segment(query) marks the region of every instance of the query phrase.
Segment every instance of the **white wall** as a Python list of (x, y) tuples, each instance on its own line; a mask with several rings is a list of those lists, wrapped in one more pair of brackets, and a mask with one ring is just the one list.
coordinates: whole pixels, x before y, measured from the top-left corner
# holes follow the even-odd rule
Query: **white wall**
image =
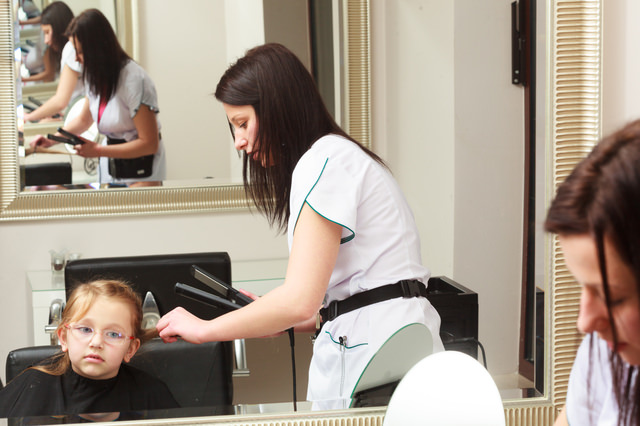
[(640, 29), (637, 24), (640, 13), (640, 3), (632, 0), (622, 0), (613, 2), (603, 2), (603, 79), (602, 134), (607, 135), (630, 121), (640, 118), (640, 82), (638, 76), (640, 76), (640, 58), (637, 51), (640, 46)]
[(522, 88), (511, 84), (510, 6), (502, 0), (397, 0), (392, 2), (372, 2), (373, 90), (373, 145), (389, 163), (413, 209), (421, 236), (424, 262), (435, 275), (446, 275), (478, 293), (480, 326), (478, 336), (486, 349), (489, 369), (494, 375), (517, 372), (522, 240), (524, 117), (524, 93)]
[(228, 66), (227, 55), (225, 17), (221, 1), (191, 0), (192, 7), (186, 9), (183, 3), (169, 0), (140, 0), (139, 5), (140, 63), (149, 74), (157, 89), (160, 112), (158, 117), (162, 126), (161, 130), (166, 151), (168, 180), (197, 179), (208, 177), (228, 179), (230, 175), (232, 142), (223, 108), (213, 95), (219, 78)]
[[(424, 262), (435, 275), (446, 275), (479, 293), (480, 306), (480, 338), (486, 349), (491, 372), (499, 374), (516, 371), (517, 333), (520, 279), (521, 193), (520, 170), (522, 159), (517, 147), (522, 145), (520, 89), (510, 85), (509, 32), (508, 4), (498, 0), (487, 0), (476, 8), (473, 1), (427, 0), (375, 1), (371, 1), (373, 73), (373, 145), (388, 161), (414, 211), (422, 240)], [(263, 218), (246, 213), (194, 214), (0, 223), (0, 286), (3, 296), (0, 302), (0, 323), (5, 325), (0, 342), (0, 371), (4, 378), (4, 357), (12, 349), (27, 345), (30, 337), (30, 308), (27, 304), (26, 271), (48, 269), (49, 250), (66, 248), (88, 257), (206, 251), (229, 251), (232, 261), (283, 258), (287, 255), (286, 240), (272, 232)], [(460, 38), (458, 31), (464, 26), (477, 26), (477, 34), (488, 34), (492, 41), (480, 44)], [(204, 73), (196, 76), (205, 80), (204, 87), (215, 87), (218, 76)], [(168, 86), (179, 88), (192, 76), (178, 75)], [(224, 119), (222, 111), (213, 111), (198, 120)], [(498, 159), (485, 153), (495, 148), (504, 154)], [(178, 20), (185, 25), (192, 25), (186, 17)], [(507, 107), (506, 98), (519, 100)]]

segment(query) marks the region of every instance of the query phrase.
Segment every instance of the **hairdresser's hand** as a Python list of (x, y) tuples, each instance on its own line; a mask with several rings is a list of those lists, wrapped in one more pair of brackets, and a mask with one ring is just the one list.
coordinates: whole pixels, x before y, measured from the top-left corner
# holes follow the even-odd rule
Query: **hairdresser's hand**
[(85, 142), (82, 144), (74, 145), (74, 149), (78, 155), (88, 158), (96, 158), (101, 156), (99, 150), (100, 152), (100, 146), (99, 144), (82, 137), (79, 138)]
[(34, 150), (38, 147), (50, 147), (57, 143), (49, 139), (42, 135), (37, 135), (30, 141), (30, 145)]
[(204, 342), (200, 336), (200, 332), (205, 328), (205, 321), (193, 315), (181, 307), (177, 307), (162, 317), (156, 326), (160, 336), (165, 343), (171, 343), (177, 341), (178, 337), (189, 342), (199, 344)]

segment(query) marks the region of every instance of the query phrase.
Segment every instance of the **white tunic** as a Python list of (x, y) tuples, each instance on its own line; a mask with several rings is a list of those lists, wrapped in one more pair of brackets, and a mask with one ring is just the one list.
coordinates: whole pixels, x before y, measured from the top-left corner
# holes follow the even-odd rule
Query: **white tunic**
[[(568, 421), (571, 426), (575, 425), (586, 426), (618, 426), (618, 405), (614, 394), (609, 357), (610, 353), (605, 340), (587, 335), (579, 347), (570, 376), (566, 404), (566, 412)], [(590, 342), (593, 338), (594, 340), (590, 357)], [(636, 377), (634, 372), (633, 382), (635, 383)]]
[(60, 73), (64, 68), (66, 64), (72, 71), (78, 72), (78, 79), (70, 100), (69, 105), (73, 105), (73, 102), (79, 98), (84, 96), (85, 92), (82, 77), (82, 71), (83, 73), (82, 65), (77, 61), (75, 48), (71, 42), (67, 42), (64, 47), (61, 56), (61, 60)]
[[(290, 248), (299, 214), (305, 202), (320, 215), (342, 226), (342, 239), (335, 268), (331, 276), (325, 299), (325, 305), (334, 300), (342, 300), (354, 294), (405, 279), (418, 279), (426, 284), (431, 272), (421, 264), (419, 235), (412, 213), (403, 195), (389, 171), (371, 158), (354, 143), (336, 135), (329, 135), (320, 139), (302, 156), (295, 168), (292, 181), (288, 238)], [(395, 298), (352, 311), (324, 324), (314, 346), (314, 352), (309, 371), (309, 385), (307, 399), (311, 401), (333, 400), (349, 398), (362, 372), (370, 359), (384, 342), (397, 330), (410, 323), (423, 323), (429, 328), (434, 338), (434, 351), (444, 350), (439, 335), (440, 317), (426, 298)], [(346, 337), (346, 344), (340, 344), (340, 337)]]
[[(131, 60), (123, 67), (115, 94), (107, 103), (100, 120), (98, 120), (98, 115), (100, 100), (99, 96), (89, 90), (87, 94), (91, 114), (98, 127), (100, 133), (110, 138), (130, 141), (139, 137), (133, 120), (141, 105), (147, 105), (155, 114), (159, 112), (156, 89), (154, 84), (143, 68)], [(166, 177), (165, 153), (163, 142), (160, 138), (157, 152), (154, 157), (152, 176), (144, 178), (124, 179), (116, 179), (108, 174), (108, 158), (104, 157), (100, 158), (100, 182), (163, 181)], [(158, 132), (160, 132), (160, 124), (158, 120)]]

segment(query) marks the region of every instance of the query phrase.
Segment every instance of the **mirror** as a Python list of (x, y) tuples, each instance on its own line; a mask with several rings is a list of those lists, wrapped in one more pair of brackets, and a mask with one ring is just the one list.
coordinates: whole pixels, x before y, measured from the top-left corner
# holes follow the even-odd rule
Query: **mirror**
[[(112, 189), (101, 191), (84, 190), (31, 192), (17, 190), (20, 182), (17, 170), (5, 169), (6, 177), (1, 183), (5, 201), (0, 207), (0, 220), (56, 218), (73, 216), (163, 213), (182, 211), (232, 210), (246, 207), (243, 190), (237, 179), (231, 183), (228, 177), (214, 180), (180, 180), (165, 182), (163, 188), (127, 189)], [(363, 46), (360, 40), (366, 40), (361, 23), (362, 6), (348, 6), (335, 11), (340, 11), (339, 34), (347, 35), (348, 43), (340, 48), (343, 55), (340, 60), (343, 66), (339, 74), (342, 81), (340, 93), (350, 93), (349, 103), (335, 105), (344, 127), (365, 144), (369, 144), (369, 101), (368, 46)], [(207, 82), (198, 88), (199, 95), (208, 106), (207, 118), (209, 122), (215, 119), (224, 129), (219, 141), (208, 140), (208, 146), (222, 146), (226, 153), (221, 156), (239, 162), (231, 144), (231, 140), (222, 110), (211, 94), (215, 88), (215, 71), (210, 74), (200, 73)], [(131, 20), (145, 22), (140, 16), (144, 10), (159, 13), (163, 8), (153, 8), (150, 3), (115, 0), (117, 16), (125, 15), (118, 22)], [(229, 48), (232, 59), (225, 58), (220, 72), (249, 46), (257, 43), (247, 40), (247, 44)], [(173, 128), (177, 130), (174, 139), (180, 141), (182, 153), (187, 152), (192, 139), (181, 140), (179, 128), (183, 123), (176, 123)], [(135, 40), (144, 32), (144, 28), (130, 31), (131, 45), (130, 51), (136, 52), (141, 44)], [(8, 145), (3, 161), (16, 167), (18, 163), (17, 153)], [(9, 120), (4, 129), (7, 140), (15, 140), (16, 131)], [(161, 111), (160, 118), (164, 129), (169, 130), (170, 124), (165, 122)], [(159, 78), (155, 78), (157, 88), (173, 86), (158, 83)], [(227, 2), (227, 9), (231, 9), (239, 2)], [(151, 66), (162, 67), (158, 63), (152, 64), (152, 58), (147, 58)], [(15, 76), (7, 75), (8, 81), (16, 82)], [(207, 157), (207, 154), (190, 157)], [(250, 4), (262, 4), (251, 0)], [(169, 80), (173, 76), (161, 77)], [(144, 58), (144, 52), (139, 55)], [(184, 121), (189, 122), (188, 117)]]
[[(600, 76), (599, 1), (555, 1), (549, 5), (549, 65), (547, 140), (549, 151), (549, 172), (545, 177), (551, 186), (560, 181), (585, 150), (582, 141), (597, 141), (600, 117), (599, 108)], [(101, 197), (80, 191), (73, 194), (57, 191), (35, 194), (17, 193), (15, 127), (12, 117), (15, 99), (10, 88), (16, 83), (11, 65), (12, 51), (5, 43), (1, 47), (5, 60), (0, 68), (0, 83), (3, 89), (0, 101), (0, 200), (3, 220), (12, 220), (80, 216), (101, 216), (115, 214), (131, 214), (151, 212), (221, 210), (243, 207), (243, 193), (237, 186), (197, 187), (190, 186), (141, 190), (106, 190)], [(509, 424), (550, 424), (557, 408), (562, 405), (568, 376), (575, 348), (575, 319), (577, 294), (566, 271), (562, 269), (557, 247), (551, 241), (548, 246), (546, 280), (548, 289), (546, 317), (548, 321), (545, 340), (551, 344), (546, 357), (549, 361), (546, 371), (549, 378), (544, 397), (520, 401), (505, 401)], [(329, 423), (328, 419), (337, 418), (336, 424), (346, 424), (355, 417), (364, 422), (368, 419), (379, 422), (384, 412), (383, 407), (344, 412), (322, 413), (296, 421), (300, 424), (313, 421)], [(362, 40), (367, 40), (363, 47), (368, 52), (369, 2), (350, 2), (349, 17), (353, 12), (360, 23), (361, 38), (350, 36), (348, 41), (356, 43), (352, 50), (362, 52)], [(6, 32), (10, 25), (10, 6), (3, 3), (0, 12), (5, 39), (11, 39)], [(296, 416), (288, 415), (281, 418), (281, 424), (292, 424)], [(368, 71), (368, 57), (365, 53), (364, 69)], [(368, 72), (364, 72), (366, 82), (363, 86), (368, 89)], [(368, 112), (360, 122), (368, 123)], [(264, 422), (274, 422), (276, 418), (270, 416)], [(370, 107), (368, 98), (364, 105)], [(218, 420), (211, 419), (211, 425)]]
[[(333, 13), (332, 2), (304, 2), (297, 0), (244, 0), (237, 2), (217, 1), (195, 3), (181, 7), (172, 2), (158, 3), (146, 1), (132, 2), (123, 9), (110, 10), (104, 5), (100, 6), (116, 31), (120, 41), (130, 54), (146, 71), (154, 82), (158, 95), (160, 111), (158, 115), (166, 158), (166, 177), (164, 185), (215, 185), (228, 182), (241, 183), (241, 161), (232, 146), (228, 125), (220, 105), (212, 95), (218, 77), (222, 75), (230, 63), (241, 57), (248, 48), (269, 41), (282, 42), (297, 54), (314, 74), (327, 105), (339, 121), (342, 115), (341, 92), (333, 89), (340, 86), (341, 74), (334, 64), (340, 61), (334, 57), (334, 27), (339, 28), (339, 13)], [(38, 151), (32, 154), (28, 144), (36, 134), (54, 133), (61, 121), (42, 120), (24, 124), (24, 141), (27, 154), (20, 161), (27, 164), (58, 163), (71, 164), (73, 172), (72, 184), (64, 188), (98, 189), (98, 170), (85, 167), (96, 161), (71, 155), (72, 150), (62, 144), (45, 151), (63, 152), (64, 155)], [(34, 97), (43, 101), (52, 96), (51, 84), (28, 82), (21, 87), (26, 107)], [(185, 12), (190, 15), (191, 25), (182, 28), (180, 38), (167, 29), (175, 25), (173, 15)], [(67, 0), (68, 4), (76, 14), (93, 5), (81, 0)], [(29, 40), (22, 40), (35, 30), (30, 27), (20, 28), (22, 47)], [(175, 84), (176, 77), (188, 79), (189, 84)], [(126, 34), (135, 34), (135, 39), (128, 42)], [(101, 139), (93, 131), (88, 139)], [(58, 189), (41, 185), (38, 190)], [(242, 26), (229, 24), (237, 21), (245, 22)], [(116, 20), (117, 11), (126, 19)], [(103, 1), (112, 9), (114, 1)], [(65, 118), (75, 115), (72, 109)], [(32, 186), (34, 179), (27, 179)], [(27, 187), (25, 191), (36, 189)]]

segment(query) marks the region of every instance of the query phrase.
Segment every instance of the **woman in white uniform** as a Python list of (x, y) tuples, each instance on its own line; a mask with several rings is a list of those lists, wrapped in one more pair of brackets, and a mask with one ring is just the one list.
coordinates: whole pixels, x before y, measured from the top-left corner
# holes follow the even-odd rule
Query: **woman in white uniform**
[(259, 210), (281, 231), (287, 229), (290, 256), (284, 284), (243, 308), (209, 321), (202, 321), (180, 308), (165, 315), (157, 325), (164, 341), (174, 341), (177, 335), (191, 342), (218, 341), (270, 335), (295, 326), (296, 330), (317, 332), (309, 374), (308, 400), (323, 401), (348, 398), (367, 363), (384, 342), (397, 330), (410, 323), (423, 323), (431, 330), (436, 351), (442, 349), (439, 333), (440, 318), (425, 296), (429, 270), (422, 265), (418, 233), (411, 211), (391, 174), (380, 158), (351, 138), (336, 124), (324, 105), (312, 77), (294, 54), (280, 44), (267, 44), (253, 49), (228, 69), (219, 82), (215, 95), (223, 104), (237, 149), (245, 152), (243, 172), (246, 190)]
[[(159, 111), (155, 86), (145, 71), (127, 55), (121, 47), (110, 24), (104, 15), (97, 9), (90, 9), (83, 12), (72, 21), (67, 32), (75, 48), (78, 61), (83, 65), (83, 77), (87, 91), (87, 101), (78, 116), (64, 127), (67, 132), (81, 134), (96, 121), (99, 132), (107, 137), (103, 144), (84, 139), (82, 144), (74, 146), (80, 156), (93, 158), (100, 157), (100, 183), (130, 183), (142, 181), (163, 181), (166, 175), (164, 149), (160, 134), (160, 125), (156, 116)], [(31, 143), (50, 147), (54, 142), (46, 138), (41, 138)]]
[(76, 59), (76, 53), (72, 43), (68, 41), (65, 32), (68, 25), (74, 17), (72, 12), (64, 2), (56, 1), (45, 8), (41, 17), (42, 30), (45, 35), (45, 43), (50, 46), (46, 51), (57, 52), (56, 58), (60, 62), (55, 71), (60, 73), (56, 93), (41, 106), (31, 112), (25, 114), (24, 121), (37, 121), (64, 113), (65, 109), (80, 97), (84, 96), (84, 86), (81, 78), (82, 66)]
[(637, 377), (640, 360), (640, 220), (640, 120), (632, 123), (601, 141), (575, 169), (560, 187), (549, 209), (545, 224), (546, 230), (558, 234), (567, 267), (581, 286), (581, 301), (577, 325), (580, 331), (587, 334), (579, 349), (571, 372), (565, 408), (556, 421), (555, 425), (640, 425), (640, 382)]
[[(42, 51), (42, 67), (40, 71), (22, 79), (23, 82), (38, 81), (53, 81), (61, 69), (60, 64), (62, 52), (67, 40), (65, 36), (65, 31), (68, 25), (74, 16), (70, 8), (64, 3), (59, 0), (48, 5), (43, 11), (40, 17), (42, 40), (42, 44), (48, 47)], [(44, 46), (34, 45), (35, 52)]]

